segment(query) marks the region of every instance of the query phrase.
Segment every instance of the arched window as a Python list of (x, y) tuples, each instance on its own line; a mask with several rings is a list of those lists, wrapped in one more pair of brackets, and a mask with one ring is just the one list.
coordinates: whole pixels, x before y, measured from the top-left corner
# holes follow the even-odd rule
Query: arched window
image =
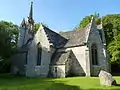
[(42, 50), (40, 42), (37, 44), (37, 65), (41, 65), (41, 58)]
[(98, 57), (97, 48), (96, 44), (92, 44), (91, 49), (92, 61), (93, 66), (94, 65), (98, 65)]

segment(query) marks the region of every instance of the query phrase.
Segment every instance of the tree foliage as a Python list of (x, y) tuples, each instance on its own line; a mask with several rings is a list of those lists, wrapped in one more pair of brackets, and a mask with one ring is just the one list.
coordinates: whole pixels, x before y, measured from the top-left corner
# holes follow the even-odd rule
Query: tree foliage
[(39, 23), (35, 23), (34, 26), (34, 31), (37, 32), (38, 28), (39, 30), (40, 24)]
[(18, 26), (13, 24), (14, 23), (3, 21), (1, 21), (0, 24), (0, 53), (1, 57), (5, 58), (10, 57), (10, 55), (12, 51), (12, 50), (16, 48), (16, 46), (18, 35)]
[(84, 28), (86, 25), (90, 23), (92, 17), (94, 17), (95, 21), (97, 25), (101, 23), (101, 19), (99, 17), (99, 13), (94, 13), (93, 15), (87, 16), (84, 18), (82, 20), (78, 26), (74, 28), (79, 29)]
[(103, 29), (105, 33), (106, 40), (107, 46), (107, 50), (109, 51), (110, 57), (110, 61), (113, 63), (120, 63), (120, 14), (113, 14), (104, 16), (102, 17), (103, 18), (99, 17), (99, 14), (95, 14), (93, 15), (87, 16), (84, 18), (83, 19), (80, 23), (76, 28), (78, 29), (83, 28), (89, 23), (90, 23), (91, 17), (94, 16), (95, 22), (98, 26), (101, 22), (101, 19), (103, 24)]
[[(10, 58), (16, 48), (17, 44), (18, 32), (18, 26), (13, 24), (14, 23), (4, 21), (0, 21), (0, 66), (1, 68), (3, 64), (4, 67), (6, 64), (7, 63), (8, 65), (9, 61), (7, 60), (11, 60), (8, 58)], [(6, 63), (2, 64), (4, 63), (1, 64), (2, 60), (3, 62), (7, 62)]]
[(35, 23), (34, 26), (34, 30), (36, 33), (39, 28), (41, 24), (47, 27), (48, 27), (48, 25), (44, 23), (39, 24), (41, 23)]

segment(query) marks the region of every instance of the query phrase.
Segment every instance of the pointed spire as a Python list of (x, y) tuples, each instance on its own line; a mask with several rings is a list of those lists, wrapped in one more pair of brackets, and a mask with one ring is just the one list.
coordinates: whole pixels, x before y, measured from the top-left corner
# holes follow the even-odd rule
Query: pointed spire
[(33, 17), (33, 1), (31, 1), (31, 5), (30, 9), (29, 18), (32, 19)]
[(20, 26), (22, 26), (20, 27), (26, 26), (25, 18), (23, 18), (23, 19)]
[(94, 21), (94, 16), (92, 16), (91, 21), (92, 24)]
[(30, 13), (29, 14), (28, 21), (30, 24), (34, 24), (33, 15), (33, 1), (31, 1)]

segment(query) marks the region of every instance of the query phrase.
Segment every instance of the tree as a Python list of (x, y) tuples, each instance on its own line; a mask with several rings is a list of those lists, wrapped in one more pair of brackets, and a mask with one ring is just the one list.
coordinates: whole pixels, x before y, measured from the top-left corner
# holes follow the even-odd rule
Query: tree
[(11, 64), (9, 62), (10, 58), (15, 50), (17, 46), (18, 31), (18, 26), (10, 22), (2, 21), (0, 21), (0, 60), (3, 62), (0, 62), (0, 71), (2, 66), (4, 69), (5, 67), (4, 68), (5, 64), (7, 68), (7, 66), (6, 64)]
[[(112, 63), (116, 63), (120, 64), (120, 41), (119, 39), (119, 41), (112, 41), (108, 46), (108, 50), (111, 56), (110, 60)], [(120, 36), (119, 38), (120, 39)]]
[(93, 15), (87, 16), (84, 18), (82, 20), (78, 26), (76, 27), (75, 28), (75, 29), (79, 29), (83, 28), (88, 24), (90, 23), (92, 17), (94, 17), (95, 21), (97, 25), (101, 23), (101, 20), (99, 16), (99, 15), (100, 14), (95, 12)]

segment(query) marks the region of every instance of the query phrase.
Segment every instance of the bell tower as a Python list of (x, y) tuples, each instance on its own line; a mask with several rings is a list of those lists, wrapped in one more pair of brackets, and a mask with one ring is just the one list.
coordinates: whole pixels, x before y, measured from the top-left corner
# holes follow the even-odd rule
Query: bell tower
[(23, 45), (27, 44), (28, 40), (33, 38), (34, 36), (34, 26), (33, 13), (33, 2), (31, 2), (30, 10), (29, 15), (27, 19), (27, 21), (24, 19), (22, 20), (19, 30), (18, 45), (18, 48), (22, 47)]

